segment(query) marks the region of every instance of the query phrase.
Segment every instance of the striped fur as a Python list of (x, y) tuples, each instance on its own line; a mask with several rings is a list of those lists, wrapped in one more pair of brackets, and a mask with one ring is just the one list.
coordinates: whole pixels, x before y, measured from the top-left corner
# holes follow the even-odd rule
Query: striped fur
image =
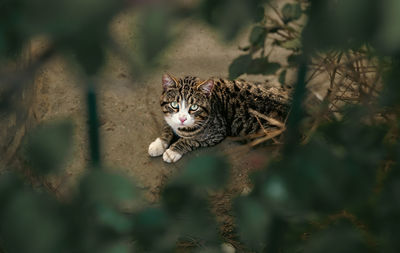
[[(178, 79), (170, 75), (163, 75), (163, 92), (160, 99), (160, 104), (166, 120), (160, 139), (168, 146), (170, 151), (181, 155), (201, 147), (212, 146), (220, 142), (227, 136), (244, 136), (258, 132), (261, 128), (260, 124), (258, 120), (262, 122), (263, 127), (271, 127), (264, 119), (258, 119), (248, 110), (251, 109), (265, 115), (281, 121), (285, 119), (289, 109), (290, 99), (285, 92), (274, 88), (267, 89), (256, 83), (252, 83), (241, 80), (232, 81), (218, 78), (213, 78), (203, 81), (196, 77), (189, 76)], [(189, 126), (179, 125), (181, 123), (172, 122), (173, 118), (179, 113), (179, 108), (174, 108), (170, 105), (182, 104), (182, 101), (185, 101), (183, 105), (188, 106), (194, 105), (198, 109), (194, 111), (188, 111), (183, 117), (192, 119), (193, 124)], [(178, 137), (177, 141), (172, 143), (174, 135)]]

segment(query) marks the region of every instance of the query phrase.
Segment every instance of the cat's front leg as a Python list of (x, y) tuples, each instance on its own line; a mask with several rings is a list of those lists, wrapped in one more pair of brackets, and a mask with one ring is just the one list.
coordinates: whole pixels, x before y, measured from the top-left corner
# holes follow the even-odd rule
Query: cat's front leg
[(209, 139), (200, 141), (195, 139), (189, 139), (181, 138), (173, 144), (164, 152), (163, 156), (163, 160), (166, 162), (170, 163), (178, 161), (184, 154), (199, 148), (200, 147), (204, 147), (213, 146), (220, 142), (225, 138), (225, 134), (219, 134), (221, 135), (216, 135)]
[(159, 137), (149, 145), (148, 152), (150, 156), (154, 157), (162, 155), (164, 153), (168, 146), (167, 142), (163, 140)]
[(178, 161), (182, 156), (184, 154), (200, 147), (200, 142), (196, 140), (193, 140), (181, 138), (173, 144), (164, 152), (163, 156), (163, 160), (166, 162), (170, 163)]
[(148, 151), (149, 155), (153, 157), (160, 156), (164, 153), (170, 144), (173, 138), (173, 132), (171, 128), (166, 124), (165, 124), (163, 128), (163, 129), (161, 137), (159, 137), (149, 145)]

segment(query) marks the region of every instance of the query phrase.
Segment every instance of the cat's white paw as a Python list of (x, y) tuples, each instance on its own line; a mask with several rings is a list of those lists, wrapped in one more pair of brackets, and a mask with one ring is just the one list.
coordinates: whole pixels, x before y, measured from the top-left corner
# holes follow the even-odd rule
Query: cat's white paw
[(158, 138), (150, 144), (148, 150), (149, 155), (153, 157), (162, 155), (166, 149), (168, 145), (167, 144), (167, 143), (159, 138)]
[(163, 156), (163, 160), (168, 163), (170, 163), (178, 161), (182, 156), (183, 155), (170, 149), (168, 149), (164, 152)]

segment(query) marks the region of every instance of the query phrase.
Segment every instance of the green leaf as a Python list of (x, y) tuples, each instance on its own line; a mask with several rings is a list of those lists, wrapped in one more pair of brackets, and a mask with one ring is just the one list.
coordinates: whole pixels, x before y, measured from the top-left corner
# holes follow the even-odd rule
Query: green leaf
[(153, 65), (163, 50), (170, 44), (172, 40), (170, 23), (171, 17), (167, 7), (163, 6), (166, 8), (149, 8), (144, 10), (140, 17), (140, 27), (138, 33), (141, 36), (138, 36), (139, 47), (141, 48), (142, 60), (145, 65)]
[(133, 224), (134, 222), (133, 231), (133, 235), (140, 245), (145, 248), (151, 248), (152, 246), (156, 247), (156, 243), (163, 234), (167, 231), (169, 224), (168, 216), (162, 209), (156, 208), (148, 208), (136, 214), (133, 218)]
[(0, 15), (0, 57), (10, 57), (14, 58), (19, 56), (17, 55), (20, 53), (25, 42), (28, 38), (21, 32), (18, 26), (20, 20), (23, 16), (23, 7), (20, 1), (7, 1), (7, 2), (1, 2)]
[(132, 248), (129, 246), (127, 242), (116, 242), (111, 245), (107, 245), (106, 247), (103, 246), (99, 253), (127, 253), (132, 252)]
[(329, 228), (326, 230), (318, 233), (312, 234), (311, 239), (307, 243), (304, 250), (305, 253), (321, 253), (319, 252), (334, 253), (340, 252), (347, 253), (357, 253), (368, 252), (366, 245), (360, 233), (353, 228), (348, 225), (346, 226), (342, 225), (338, 225)]
[(249, 67), (252, 60), (251, 55), (245, 54), (247, 55), (242, 55), (237, 58), (230, 64), (229, 69), (229, 78), (231, 79), (235, 79), (241, 75), (247, 72), (247, 70)]
[[(104, 50), (100, 44), (101, 43), (95, 43), (88, 41), (80, 41), (76, 43), (70, 43), (75, 46), (73, 49), (77, 60), (82, 67), (86, 74), (91, 76), (96, 74), (104, 64), (105, 60)], [(104, 38), (98, 38), (99, 41), (104, 40)]]
[[(85, 238), (80, 239), (84, 241), (95, 236), (95, 230), (101, 227), (110, 233), (120, 234), (124, 234), (130, 231), (132, 227), (132, 221), (121, 211), (126, 210), (130, 210), (138, 204), (140, 200), (137, 192), (129, 178), (115, 173), (101, 170), (93, 170), (81, 180), (80, 191), (75, 205), (77, 213), (81, 213), (80, 217), (81, 221), (79, 226), (83, 226), (90, 231), (85, 234)], [(94, 240), (101, 240), (100, 237)]]
[(249, 22), (253, 17), (252, 17), (249, 9), (249, 5), (248, 1), (233, 0), (226, 3), (224, 9), (216, 15), (219, 16), (218, 20), (219, 26), (224, 35), (225, 40), (230, 40), (234, 39), (243, 26)]
[(383, 6), (384, 9), (382, 13), (386, 13), (382, 17), (383, 20), (380, 28), (378, 32), (378, 46), (382, 49), (387, 53), (394, 52), (398, 52), (400, 47), (400, 15), (398, 15), (400, 12), (400, 1), (394, 0), (387, 0)]
[(287, 180), (279, 175), (270, 175), (263, 185), (261, 191), (263, 197), (270, 209), (280, 214), (287, 214), (293, 210), (293, 202), (291, 198), (293, 197), (290, 192), (290, 188), (288, 186)]
[(297, 51), (297, 50), (301, 49), (302, 45), (299, 37), (294, 39), (285, 41), (281, 43), (279, 43), (280, 46), (286, 49), (293, 50)]
[(31, 131), (28, 135), (25, 141), (24, 155), (29, 163), (36, 172), (42, 174), (46, 174), (60, 169), (66, 162), (72, 150), (73, 138), (73, 127), (71, 122), (65, 121), (60, 122), (55, 122), (44, 124)]
[[(4, 173), (1, 173), (0, 178), (0, 203), (3, 203), (5, 206), (7, 202), (8, 201), (14, 198), (14, 194), (18, 192), (18, 188), (19, 189), (23, 186), (23, 181), (12, 172), (8, 172)], [(3, 211), (1, 207), (0, 209), (0, 218), (1, 216), (1, 212)]]
[(123, 234), (130, 231), (132, 227), (132, 223), (128, 218), (127, 216), (118, 211), (114, 208), (109, 206), (103, 205), (99, 205), (96, 209), (98, 215), (98, 219), (99, 223), (106, 227), (111, 228), (116, 232), (122, 234)]
[(281, 11), (282, 13), (284, 23), (287, 23), (298, 19), (301, 17), (302, 13), (301, 7), (299, 3), (296, 3), (292, 4), (288, 3), (283, 6)]
[(165, 187), (162, 194), (162, 199), (163, 203), (168, 211), (175, 214), (178, 213), (187, 205), (191, 198), (192, 193), (191, 188), (186, 185), (179, 184), (175, 183), (176, 184), (171, 184)]
[(65, 247), (64, 243), (67, 229), (65, 222), (60, 215), (60, 209), (52, 200), (36, 194), (31, 191), (23, 190), (13, 196), (13, 199), (5, 206), (3, 206), (4, 212), (1, 217), (0, 228), (0, 232), (2, 240), (2, 247), (7, 252), (22, 252), (43, 253), (62, 252)]
[(236, 200), (234, 207), (235, 213), (237, 218), (238, 230), (240, 238), (249, 246), (254, 249), (258, 252), (262, 250), (267, 244), (267, 239), (269, 236), (269, 232), (273, 217), (268, 211), (268, 209), (264, 208), (260, 202), (256, 199), (248, 197), (241, 197)]
[(211, 212), (210, 208), (209, 197), (205, 194), (201, 194), (201, 197), (198, 193), (192, 195), (188, 202), (187, 206), (176, 216), (176, 218), (173, 230), (178, 230), (181, 237), (186, 238), (192, 238), (199, 241), (204, 241), (210, 244), (214, 244), (218, 243), (217, 227), (217, 223), (214, 216)]
[(230, 40), (234, 39), (242, 28), (251, 21), (259, 22), (263, 19), (264, 13), (260, 0), (250, 0), (246, 1), (238, 0), (206, 0), (201, 2), (200, 9), (202, 15), (206, 21), (220, 30), (226, 40)]
[(109, 32), (109, 24), (114, 16), (120, 10), (123, 5), (123, 0), (110, 1), (106, 0), (87, 0), (83, 1), (77, 0), (61, 0), (57, 1), (45, 0), (39, 0), (37, 1), (23, 1), (22, 13), (22, 17), (18, 24), (18, 31), (27, 38), (39, 35), (45, 35), (55, 48), (65, 53), (67, 57), (74, 55), (82, 66), (85, 72), (90, 75), (97, 73), (104, 62), (104, 56), (103, 43), (108, 40)]
[(279, 172), (284, 184), (288, 189), (290, 199), (289, 203), (294, 203), (301, 212), (305, 211), (325, 213), (336, 212), (345, 208), (357, 207), (371, 196), (375, 182), (377, 169), (386, 155), (382, 141), (385, 131), (379, 128), (360, 125), (361, 120), (352, 112), (350, 117), (351, 121), (332, 123), (320, 128), (319, 133), (314, 135), (306, 145), (299, 146), (290, 158), (285, 159), (269, 168)]
[(131, 180), (125, 176), (110, 172), (106, 171), (94, 170), (89, 173), (82, 181), (80, 186), (80, 190), (81, 196), (86, 203), (97, 205), (104, 205), (106, 206), (111, 205), (117, 207), (122, 207), (127, 204), (134, 202), (138, 198), (138, 194)]
[(265, 15), (265, 11), (263, 7), (261, 6), (257, 6), (259, 7), (256, 7), (254, 18), (255, 23), (256, 22), (260, 22), (264, 19)]
[(204, 188), (218, 188), (222, 187), (225, 183), (227, 179), (228, 175), (228, 165), (226, 161), (222, 157), (211, 155), (204, 155), (199, 157), (193, 158), (186, 167), (179, 179), (180, 181), (195, 187)]
[(264, 27), (260, 26), (256, 26), (252, 29), (249, 40), (252, 45), (258, 47), (263, 47), (264, 45), (267, 34), (267, 29)]
[(311, 52), (315, 50), (323, 50), (335, 48), (339, 49), (343, 49), (359, 47), (368, 41), (372, 41), (376, 40), (376, 32), (379, 22), (375, 22), (380, 19), (381, 12), (380, 1), (373, 0), (371, 1), (357, 0), (347, 0), (327, 1), (313, 0), (310, 6), (309, 15), (309, 20), (303, 31), (303, 39), (302, 43), (306, 52)]
[(382, 252), (395, 253), (400, 249), (400, 243), (397, 236), (399, 231), (399, 227), (397, 222), (400, 211), (400, 201), (399, 197), (400, 191), (400, 165), (399, 161), (400, 157), (400, 148), (397, 143), (397, 151), (395, 152), (396, 158), (396, 165), (387, 173), (386, 178), (384, 182), (383, 189), (380, 193), (376, 204), (375, 213), (377, 218), (375, 227), (377, 227), (380, 235), (380, 242), (382, 246)]
[(88, 44), (97, 44), (102, 42), (96, 41), (98, 36), (92, 37), (93, 33), (100, 34), (108, 34), (107, 27), (112, 18), (123, 5), (123, 0), (110, 1), (106, 0), (87, 0), (83, 1), (77, 0), (60, 0), (56, 2), (51, 0), (38, 0), (36, 1), (23, 1), (23, 17), (20, 23), (19, 29), (25, 34), (29, 36), (40, 34), (45, 34), (53, 38), (58, 42), (68, 47), (65, 43), (71, 40), (84, 42)]

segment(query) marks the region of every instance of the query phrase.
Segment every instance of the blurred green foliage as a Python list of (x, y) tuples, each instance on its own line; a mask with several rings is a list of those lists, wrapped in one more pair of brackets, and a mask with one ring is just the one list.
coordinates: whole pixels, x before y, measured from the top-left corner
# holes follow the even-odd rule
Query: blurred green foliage
[[(399, 1), (326, 0), (294, 1), (277, 8), (268, 1), (254, 0), (203, 0), (189, 10), (180, 7), (178, 2), (152, 4), (143, 14), (139, 45), (142, 53), (136, 60), (143, 70), (149, 68), (172, 39), (171, 30), (173, 15), (182, 11), (197, 16), (220, 31), (224, 39), (233, 39), (247, 24), (254, 23), (249, 38), (249, 45), (241, 49), (244, 53), (232, 62), (229, 68), (230, 78), (236, 78), (243, 74), (279, 74), (279, 80), (284, 84), (287, 69), (303, 64), (304, 70), (314, 54), (334, 49), (358, 51), (365, 46), (374, 48), (372, 57), (389, 64), (389, 68), (383, 69), (382, 91), (377, 99), (365, 104), (341, 108), (341, 118), (322, 122), (305, 143), (297, 136), (286, 143), (281, 155), (252, 177), (254, 188), (249, 195), (235, 198), (233, 208), (239, 240), (250, 250), (261, 252), (399, 252), (400, 186), (399, 110), (400, 36)], [(130, 180), (97, 164), (97, 169), (90, 167), (69, 199), (59, 200), (51, 193), (29, 186), (22, 176), (9, 173), (0, 175), (0, 252), (175, 252), (177, 242), (196, 241), (209, 252), (218, 252), (220, 241), (217, 222), (210, 210), (209, 192), (223, 189), (228, 177), (229, 166), (224, 158), (216, 156), (202, 156), (191, 161), (181, 173), (162, 190), (160, 203), (156, 206), (145, 206), (140, 199), (140, 192)], [(49, 1), (7, 0), (0, 2), (0, 55), (1, 61), (18, 54), (23, 46), (36, 36), (43, 35), (49, 39), (52, 53), (62, 53), (76, 59), (89, 76), (95, 75), (104, 63), (104, 52), (110, 45), (109, 23), (116, 14), (143, 1), (73, 0)], [(35, 175), (43, 177), (61, 170), (72, 152), (73, 126), (67, 122), (54, 122), (37, 128), (26, 137), (22, 155)], [(289, 50), (288, 67), (271, 62), (265, 52), (267, 39), (271, 36), (272, 44)], [(288, 128), (287, 137), (293, 132), (303, 130), (304, 116), (297, 108), (290, 115), (298, 124)], [(273, 9), (282, 22), (269, 20), (265, 12)], [(305, 89), (304, 76), (300, 75), (295, 90)], [(304, 99), (304, 93), (295, 91), (294, 95), (300, 107)], [(307, 22), (301, 23), (302, 16), (307, 16)], [(352, 215), (343, 215), (343, 211)]]
[(260, 21), (264, 16), (264, 9), (262, 4), (266, 2), (265, 0), (250, 0), (246, 1), (240, 0), (205, 0), (201, 2), (199, 7), (201, 15), (208, 23), (216, 27), (220, 30), (223, 35), (225, 39), (229, 40), (234, 38), (244, 26), (250, 22), (255, 21)]
[(40, 174), (45, 174), (59, 170), (70, 157), (73, 141), (72, 137), (73, 135), (73, 126), (68, 120), (63, 122), (53, 122), (38, 127), (27, 135), (24, 147), (24, 156), (30, 167)]

